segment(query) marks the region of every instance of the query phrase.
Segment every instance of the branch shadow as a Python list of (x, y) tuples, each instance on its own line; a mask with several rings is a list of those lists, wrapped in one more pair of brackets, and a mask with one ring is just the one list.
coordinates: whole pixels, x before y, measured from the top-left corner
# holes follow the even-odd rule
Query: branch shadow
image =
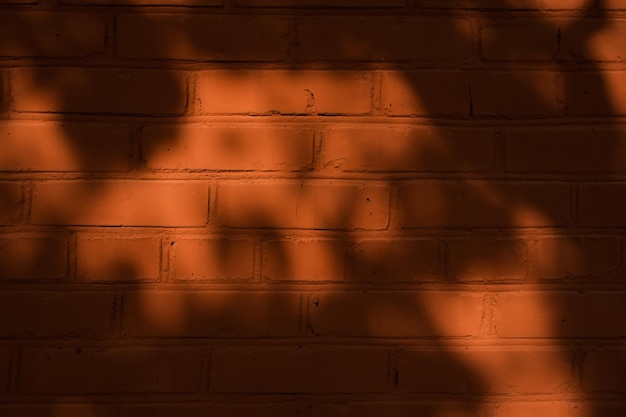
[[(97, 11), (97, 20), (74, 28), (81, 34), (116, 22), (115, 49), (105, 44), (93, 58), (86, 53), (95, 41), (66, 31), (68, 15), (15, 13), (12, 22), (25, 36), (0, 49), (8, 57), (2, 71), (10, 83), (1, 133), (8, 145), (0, 160), (0, 218), (4, 248), (0, 260), (4, 305), (0, 312), (1, 331), (12, 376), (6, 384), (6, 415), (71, 413), (105, 416), (232, 414), (346, 416), (376, 412), (387, 415), (506, 415), (550, 400), (553, 390), (566, 396), (589, 417), (619, 410), (624, 377), (615, 371), (623, 358), (613, 339), (623, 337), (625, 328), (610, 318), (623, 317), (622, 276), (620, 228), (602, 188), (622, 180), (621, 133), (613, 117), (624, 113), (600, 62), (606, 50), (591, 49), (592, 40), (611, 24), (600, 0), (562, 22), (547, 12), (528, 13), (512, 34), (489, 32), (522, 14), (516, 9), (462, 1), (473, 10), (471, 19), (447, 10), (383, 8), (372, 37), (361, 18), (371, 11), (360, 9), (309, 10), (284, 1), (269, 18), (251, 19), (244, 9), (195, 8), (186, 13), (143, 14), (131, 7)], [(303, 87), (298, 72), (319, 71), (329, 78), (355, 68), (373, 78), (375, 104), (358, 115), (338, 114), (332, 95)], [(262, 96), (221, 96), (198, 103), (198, 72), (240, 71), (229, 83), (264, 83)], [(176, 190), (163, 199), (149, 200), (140, 183), (164, 181), (197, 183), (199, 200), (190, 199), (173, 213), (158, 206), (181, 196)], [(64, 33), (58, 43), (38, 44), (37, 26)], [(555, 346), (542, 345), (536, 358), (523, 354), (533, 340), (557, 339)], [(290, 89), (302, 90), (292, 104), (277, 87), (283, 74)], [(407, 55), (405, 46), (422, 35), (434, 40)], [(510, 39), (520, 35), (539, 38), (539, 50)], [(281, 128), (294, 131), (280, 146), (268, 149)], [(96, 239), (116, 241), (108, 252), (90, 245)], [(213, 115), (211, 106), (232, 108), (238, 116)], [(499, 344), (497, 353), (473, 343), (473, 339)], [(41, 198), (41, 177), (57, 186)], [(296, 44), (266, 41), (288, 37), (297, 29)], [(137, 24), (146, 29), (139, 38), (128, 35)], [(239, 195), (250, 196), (251, 205), (237, 206)], [(241, 69), (251, 61), (262, 76)], [(353, 97), (336, 97), (337, 102), (358, 101)], [(482, 29), (476, 38), (472, 21)], [(547, 95), (545, 85), (558, 86)]]

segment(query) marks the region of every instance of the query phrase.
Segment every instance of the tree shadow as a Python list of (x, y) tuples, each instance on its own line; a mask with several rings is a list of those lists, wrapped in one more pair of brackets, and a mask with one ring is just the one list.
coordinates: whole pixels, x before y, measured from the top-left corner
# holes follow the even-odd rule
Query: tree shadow
[(76, 7), (77, 15), (31, 11), (30, 6), (13, 6), (8, 33), (23, 35), (0, 49), (6, 57), (2, 140), (8, 144), (0, 162), (4, 177), (0, 187), (3, 254), (0, 258), (4, 302), (0, 317), (7, 372), (5, 414), (154, 415), (363, 415), (513, 415), (517, 412), (543, 413), (546, 402), (573, 415), (605, 415), (621, 408), (623, 376), (615, 371), (623, 357), (614, 340), (624, 335), (623, 325), (609, 318), (624, 317), (621, 289), (621, 134), (613, 116), (623, 115), (618, 79), (600, 61), (620, 61), (610, 46), (598, 49), (597, 36), (611, 24), (601, 1), (590, 2), (584, 12), (532, 11), (531, 1), (506, 6), (461, 0), (469, 16), (421, 2), (410, 8), (399, 1), (372, 18), (369, 9), (311, 9), (284, 2), (271, 13), (252, 19), (245, 7), (174, 9), (148, 15), (133, 7)]

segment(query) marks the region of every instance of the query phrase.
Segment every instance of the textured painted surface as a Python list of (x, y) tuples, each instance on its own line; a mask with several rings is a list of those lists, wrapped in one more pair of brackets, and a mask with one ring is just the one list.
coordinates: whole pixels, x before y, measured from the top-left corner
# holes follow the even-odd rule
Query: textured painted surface
[(626, 289), (625, 283), (626, 169), (626, 9), (620, 0), (0, 0), (0, 415), (9, 417), (280, 416), (599, 417), (626, 413)]

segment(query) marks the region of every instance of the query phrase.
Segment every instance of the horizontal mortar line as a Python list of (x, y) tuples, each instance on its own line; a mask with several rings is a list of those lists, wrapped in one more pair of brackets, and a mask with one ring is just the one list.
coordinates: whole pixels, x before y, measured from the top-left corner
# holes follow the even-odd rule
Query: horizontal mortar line
[(362, 185), (395, 187), (404, 183), (419, 182), (454, 182), (460, 185), (474, 183), (503, 183), (544, 184), (588, 185), (600, 183), (605, 184), (626, 184), (626, 173), (598, 173), (575, 176), (571, 174), (529, 174), (507, 173), (447, 172), (345, 172), (340, 173), (329, 171), (287, 171), (191, 170), (187, 171), (175, 170), (135, 170), (131, 171), (15, 171), (0, 171), (0, 181), (7, 181), (43, 183), (49, 181), (149, 181), (220, 182), (228, 181), (264, 184), (268, 181), (282, 183), (311, 182), (315, 181), (321, 184), (327, 184), (335, 182), (339, 184), (347, 184), (358, 182)]
[[(98, 113), (80, 114), (12, 112), (3, 122), (11, 124), (20, 122), (33, 121), (39, 124), (54, 123), (54, 125), (91, 123), (96, 124), (114, 124), (133, 129), (147, 126), (152, 127), (178, 125), (182, 127), (241, 127), (241, 123), (245, 123), (245, 127), (270, 126), (274, 125), (298, 128), (308, 127), (313, 128), (349, 128), (353, 127), (364, 128), (369, 124), (390, 127), (441, 127), (477, 129), (506, 127), (515, 128), (543, 127), (548, 128), (560, 127), (589, 129), (598, 128), (618, 128), (626, 126), (626, 116), (596, 117), (563, 116), (547, 118), (505, 119), (500, 118), (480, 119), (439, 118), (427, 115), (419, 117), (409, 116), (359, 115), (334, 115), (330, 116), (310, 115), (285, 115), (270, 113), (263, 115), (232, 114), (214, 115), (179, 115), (163, 117), (155, 117), (148, 115), (135, 116), (119, 114), (113, 120), (110, 115), (99, 115)], [(615, 123), (617, 117), (622, 123)]]
[(210, 350), (216, 347), (220, 349), (273, 348), (338, 348), (377, 349), (391, 351), (421, 349), (428, 351), (444, 351), (448, 348), (476, 348), (482, 351), (492, 348), (504, 348), (512, 350), (519, 348), (529, 349), (534, 347), (544, 350), (568, 351), (582, 349), (589, 350), (626, 348), (626, 338), (567, 338), (556, 335), (552, 338), (509, 338), (485, 337), (415, 336), (402, 338), (396, 337), (370, 337), (304, 336), (282, 337), (180, 337), (173, 336), (153, 337), (127, 337), (87, 338), (83, 337), (69, 338), (21, 338), (17, 337), (7, 338), (0, 338), (0, 348), (13, 348), (25, 350), (32, 350), (52, 348), (72, 348), (78, 346), (82, 349), (97, 349), (106, 348), (121, 350), (128, 348), (136, 349), (167, 348), (164, 350), (183, 350), (193, 347)]
[[(587, 21), (603, 21), (601, 17), (590, 17), (583, 11), (575, 9), (525, 8), (513, 8), (507, 9), (483, 7), (464, 7), (462, 15), (458, 13), (459, 8), (443, 8), (419, 6), (368, 6), (352, 7), (348, 6), (327, 8), (313, 6), (305, 7), (283, 7), (204, 5), (171, 5), (157, 6), (153, 5), (139, 6), (131, 4), (127, 5), (108, 5), (104, 4), (84, 6), (80, 5), (43, 5), (36, 8), (24, 9), (23, 14), (27, 15), (31, 10), (35, 12), (52, 12), (62, 14), (86, 14), (109, 18), (119, 15), (152, 15), (156, 16), (179, 15), (188, 15), (193, 12), (194, 16), (204, 17), (215, 16), (254, 16), (317, 20), (321, 18), (349, 17), (362, 18), (386, 16), (391, 17), (405, 17), (413, 19), (447, 17), (453, 19), (487, 21), (514, 17), (532, 19), (542, 22), (555, 20), (583, 18)], [(618, 19), (626, 17), (626, 12), (618, 8), (611, 8), (611, 17)], [(15, 7), (7, 6), (0, 10), (15, 11)]]
[(247, 237), (251, 240), (307, 240), (346, 239), (353, 241), (372, 238), (380, 240), (393, 239), (425, 239), (438, 240), (448, 238), (459, 238), (532, 239), (536, 237), (564, 237), (568, 238), (585, 237), (623, 237), (626, 227), (581, 227), (576, 225), (516, 228), (490, 227), (456, 227), (368, 230), (335, 229), (245, 228), (232, 228), (216, 225), (194, 227), (184, 226), (126, 226), (78, 225), (55, 225), (21, 224), (17, 225), (0, 226), (0, 233), (6, 235), (33, 235), (66, 237), (74, 233), (111, 235), (120, 233), (122, 237), (137, 233), (141, 234), (165, 236), (175, 238), (184, 238), (186, 234), (195, 237), (226, 237), (233, 236), (237, 238)]
[(101, 181), (105, 182), (120, 181), (164, 181), (205, 182), (209, 185), (220, 185), (244, 181), (248, 184), (296, 184), (302, 182), (314, 181), (319, 184), (347, 185), (356, 183), (365, 186), (387, 186), (392, 187), (413, 182), (450, 182), (458, 184), (471, 183), (483, 183), (506, 184), (504, 183), (583, 185), (599, 183), (607, 184), (611, 183), (626, 184), (626, 171), (622, 174), (590, 174), (583, 176), (572, 176), (572, 174), (529, 174), (488, 172), (484, 173), (467, 171), (463, 172), (381, 172), (338, 172), (329, 170), (291, 171), (193, 170), (186, 171), (176, 170), (137, 170), (127, 171), (37, 171), (8, 171), (0, 172), (0, 181), (28, 181), (36, 184), (51, 181)]
[(500, 240), (514, 239), (533, 239), (541, 237), (563, 237), (567, 238), (586, 237), (596, 237), (621, 238), (626, 232), (626, 227), (617, 227), (599, 230), (593, 227), (572, 229), (566, 225), (561, 228), (546, 226), (543, 230), (531, 227), (526, 228), (502, 227), (495, 232), (493, 228), (467, 227), (461, 227), (446, 229), (421, 229), (417, 228), (405, 229), (325, 229), (303, 228), (229, 228), (219, 225), (205, 225), (194, 228), (185, 226), (178, 229), (174, 226), (131, 226), (100, 225), (96, 224), (84, 225), (65, 224), (33, 225), (24, 224), (14, 226), (0, 227), (0, 234), (15, 235), (22, 233), (27, 234), (34, 234), (39, 233), (46, 236), (55, 235), (61, 237), (66, 237), (73, 233), (96, 231), (100, 230), (104, 235), (121, 231), (131, 233), (134, 229), (144, 232), (149, 227), (149, 234), (181, 239), (181, 234), (190, 233), (196, 236), (231, 234), (238, 237), (247, 234), (253, 237), (249, 240), (262, 241), (289, 240), (340, 240), (344, 238), (333, 238), (334, 235), (325, 233), (346, 233), (350, 242), (372, 239), (444, 240), (446, 238), (461, 238), (473, 235)]
[[(477, 72), (515, 73), (520, 72), (548, 72), (558, 74), (616, 71), (625, 71), (626, 62), (618, 59), (608, 60), (587, 60), (582, 62), (566, 59), (520, 60), (499, 60), (476, 56), (442, 59), (397, 59), (393, 60), (355, 59), (340, 59), (306, 58), (295, 45), (295, 55), (289, 55), (285, 52), (282, 57), (270, 59), (233, 59), (229, 60), (205, 58), (174, 58), (166, 56), (133, 58), (107, 55), (107, 51), (103, 50), (86, 56), (50, 57), (26, 56), (8, 56), (0, 57), (0, 68), (13, 69), (35, 69), (58, 68), (127, 70), (144, 70), (164, 72), (178, 71), (192, 73), (221, 70), (244, 71), (258, 70), (305, 71), (344, 71), (367, 72), (373, 71), (406, 72), (435, 71), (472, 73)], [(155, 63), (164, 64), (155, 69)], [(198, 48), (198, 54), (202, 54), (202, 50)], [(515, 64), (515, 68), (511, 68), (511, 64)]]
[[(460, 405), (465, 402), (475, 404), (476, 397), (480, 397), (480, 404), (491, 405), (499, 404), (502, 399), (492, 397), (482, 398), (482, 394), (436, 394), (412, 393), (404, 391), (390, 391), (385, 393), (350, 395), (350, 403), (346, 403), (341, 394), (283, 394), (221, 393), (209, 392), (197, 398), (191, 403), (187, 403), (189, 399), (185, 394), (181, 394), (180, 399), (174, 398), (175, 394), (170, 394), (168, 399), (160, 399), (156, 398), (147, 402), (145, 396), (150, 394), (136, 394), (139, 401), (127, 402), (97, 402), (104, 406), (169, 406), (180, 405), (184, 401), (185, 405), (198, 406), (263, 405), (309, 405), (302, 403), (314, 398), (316, 404), (345, 406), (349, 404), (361, 404), (376, 405), (395, 404), (407, 402), (427, 402), (427, 405), (439, 405), (443, 406)], [(553, 394), (505, 394), (513, 401), (535, 402), (556, 401), (567, 401), (583, 405), (591, 405), (609, 404), (625, 399), (624, 394), (614, 393), (597, 393), (561, 392)], [(7, 405), (49, 405), (53, 406), (64, 405), (84, 405), (86, 400), (92, 399), (93, 395), (82, 395), (78, 398), (69, 394), (60, 394), (53, 397), (34, 394), (17, 394), (0, 395)], [(133, 394), (125, 394), (126, 399)]]
[(614, 116), (610, 118), (588, 117), (551, 117), (516, 119), (490, 118), (478, 119), (449, 117), (444, 119), (427, 115), (419, 116), (340, 115), (296, 115), (271, 113), (258, 115), (240, 114), (205, 115), (179, 115), (155, 117), (148, 115), (140, 116), (117, 114), (113, 116), (94, 113), (41, 113), (15, 112), (2, 121), (8, 124), (22, 122), (33, 121), (37, 124), (53, 123), (57, 125), (64, 124), (114, 124), (131, 129), (135, 129), (146, 126), (155, 127), (159, 126), (222, 127), (240, 126), (244, 122), (246, 127), (271, 126), (323, 128), (323, 127), (338, 128), (365, 127), (366, 124), (379, 125), (387, 127), (416, 127), (481, 129), (496, 128), (552, 128), (559, 127), (591, 129), (596, 128), (623, 128), (626, 124), (626, 116)]
[[(280, 6), (249, 6), (232, 4), (208, 5), (156, 5), (152, 4), (142, 5), (131, 4), (123, 5), (113, 5), (104, 3), (92, 5), (72, 4), (49, 4), (43, 3), (34, 7), (30, 5), (25, 11), (52, 11), (68, 13), (86, 13), (100, 15), (114, 15), (120, 13), (160, 14), (186, 14), (190, 12), (209, 15), (217, 14), (222, 15), (269, 15), (303, 17), (349, 16), (366, 17), (373, 15), (378, 18), (383, 10), (388, 16), (433, 17), (447, 16), (461, 18), (498, 18), (530, 16), (536, 18), (559, 16), (564, 17), (585, 17), (595, 20), (602, 20), (602, 17), (589, 17), (588, 13), (578, 8), (522, 7), (511, 7), (507, 8), (471, 6), (456, 8), (435, 7), (418, 5), (360, 6), (339, 6), (335, 7), (309, 6), (298, 7)], [(611, 12), (611, 16), (619, 16), (626, 15), (622, 8), (616, 7), (607, 7)], [(8, 5), (0, 9), (15, 10), (15, 6)], [(459, 8), (463, 11), (462, 15), (458, 13)]]
[(520, 401), (572, 401), (579, 403), (588, 401), (607, 402), (625, 399), (625, 394), (607, 392), (591, 394), (574, 392), (558, 392), (549, 394), (495, 393), (470, 392), (454, 393), (413, 393), (408, 390), (395, 389), (379, 391), (343, 392), (330, 393), (326, 392), (304, 393), (299, 392), (287, 393), (263, 392), (211, 391), (207, 393), (193, 392), (184, 393), (166, 392), (92, 394), (79, 394), (79, 398), (71, 393), (47, 394), (36, 393), (32, 394), (17, 393), (0, 396), (8, 404), (19, 404), (27, 400), (32, 404), (51, 402), (55, 404), (83, 404), (91, 402), (103, 405), (125, 406), (138, 404), (155, 404), (162, 405), (192, 400), (200, 404), (207, 402), (212, 405), (233, 405), (227, 402), (259, 405), (260, 400), (262, 404), (304, 402), (309, 402), (346, 405), (346, 403), (392, 403), (408, 401), (442, 403), (459, 405), (465, 402), (475, 404), (478, 398), (483, 405), (495, 405), (503, 400)]
[(498, 281), (492, 282), (469, 281), (457, 282), (442, 282), (426, 281), (410, 283), (394, 282), (386, 283), (340, 282), (339, 281), (314, 283), (308, 282), (263, 281), (243, 280), (239, 282), (223, 282), (207, 279), (206, 282), (190, 282), (180, 281), (127, 283), (129, 282), (86, 282), (82, 281), (60, 282), (31, 281), (14, 284), (7, 282), (0, 284), (0, 292), (54, 292), (79, 293), (105, 291), (122, 294), (149, 292), (176, 292), (194, 294), (207, 294), (228, 292), (235, 294), (262, 294), (270, 296), (274, 294), (291, 293), (295, 296), (308, 296), (319, 293), (357, 295), (380, 293), (410, 292), (416, 295), (433, 292), (442, 293), (459, 293), (502, 294), (518, 292), (531, 292), (548, 294), (565, 293), (626, 295), (626, 283), (617, 281), (552, 283), (544, 281), (525, 282), (521, 281), (511, 282)]

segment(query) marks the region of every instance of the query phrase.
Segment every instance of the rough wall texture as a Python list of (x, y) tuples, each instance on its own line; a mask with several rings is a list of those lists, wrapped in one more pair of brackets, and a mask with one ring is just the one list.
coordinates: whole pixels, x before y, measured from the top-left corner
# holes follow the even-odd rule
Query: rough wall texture
[(626, 288), (625, 284), (626, 170), (626, 10), (620, 0), (0, 0), (0, 415), (21, 417), (266, 416), (604, 417), (626, 415)]

